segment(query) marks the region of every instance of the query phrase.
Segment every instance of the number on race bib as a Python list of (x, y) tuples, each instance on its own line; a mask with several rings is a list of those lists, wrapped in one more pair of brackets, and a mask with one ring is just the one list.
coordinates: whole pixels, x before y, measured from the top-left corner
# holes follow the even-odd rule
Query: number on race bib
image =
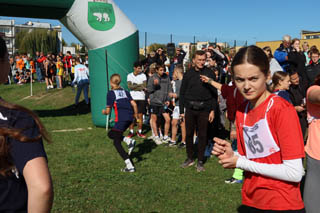
[(264, 150), (263, 146), (259, 140), (258, 139), (258, 135), (256, 134), (252, 136), (252, 140), (257, 152), (262, 153)]
[(249, 134), (248, 133), (249, 129), (246, 127), (245, 126), (244, 131), (248, 138), (249, 139), (248, 142), (246, 142), (249, 148), (253, 155), (254, 154), (257, 152), (260, 153), (263, 153), (264, 149), (262, 143), (257, 139), (259, 139), (257, 134), (252, 135), (252, 136), (251, 138)]

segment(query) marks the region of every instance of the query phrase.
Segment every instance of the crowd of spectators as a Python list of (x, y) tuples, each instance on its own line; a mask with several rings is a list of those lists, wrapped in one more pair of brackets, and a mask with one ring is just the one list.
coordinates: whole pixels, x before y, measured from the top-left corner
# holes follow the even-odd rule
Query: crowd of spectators
[[(186, 53), (178, 47), (173, 57), (168, 57), (162, 48), (151, 52), (146, 59), (135, 65), (134, 69), (140, 69), (128, 76), (128, 86), (131, 91), (132, 96), (139, 91), (142, 95), (139, 100), (138, 109), (141, 102), (145, 101), (140, 112), (150, 125), (152, 132), (151, 138), (158, 144), (167, 143), (171, 146), (185, 147), (190, 134), (194, 136), (192, 142), (204, 141), (198, 148), (202, 155), (205, 146), (209, 147), (213, 137), (230, 138), (236, 148), (236, 134), (234, 130), (236, 109), (245, 101), (233, 83), (230, 67), (232, 59), (227, 51), (222, 51), (220, 46), (210, 46), (206, 48), (202, 48), (202, 52), (197, 51), (190, 65), (185, 67), (183, 63)], [(286, 34), (280, 47), (273, 52), (269, 46), (263, 48), (269, 60), (270, 72), (268, 79), (268, 90), (282, 97), (294, 106), (298, 115), (305, 143), (307, 139), (307, 132), (306, 91), (313, 83), (316, 76), (320, 74), (319, 61), (319, 51), (316, 46), (309, 47), (307, 41), (301, 45), (299, 39), (292, 39)], [(198, 123), (198, 127), (192, 125), (191, 131), (186, 131), (184, 116), (184, 108), (198, 107), (210, 113), (209, 109), (204, 109), (211, 104), (214, 112), (214, 121), (203, 127), (204, 122), (194, 120), (187, 127), (194, 123)], [(208, 82), (210, 76), (211, 85), (218, 90), (211, 95), (203, 89), (198, 72), (190, 72), (197, 69), (209, 71), (205, 76), (200, 78), (204, 82)], [(243, 177), (241, 175), (225, 182), (237, 183)], [(180, 145), (178, 144), (177, 129), (180, 123), (181, 127)], [(140, 123), (137, 135), (141, 137), (145, 137), (141, 132), (142, 125)], [(204, 139), (199, 140), (199, 132), (206, 131)], [(132, 125), (128, 137), (135, 136)], [(200, 60), (195, 56), (204, 53), (204, 57)], [(190, 104), (202, 104), (206, 106), (190, 106)], [(188, 157), (194, 154), (190, 147)], [(187, 89), (186, 82), (189, 82), (190, 91)], [(195, 114), (195, 119), (199, 118), (201, 114)], [(134, 81), (139, 78), (146, 80)], [(190, 161), (184, 166), (194, 162)], [(230, 129), (230, 134), (225, 130)], [(200, 161), (204, 160), (200, 155)], [(229, 126), (224, 125), (229, 122)]]
[[(143, 116), (146, 123), (150, 123), (152, 133), (150, 137), (157, 145), (164, 144), (186, 148), (187, 158), (180, 167), (186, 168), (194, 164), (197, 157), (198, 161), (196, 167), (198, 172), (205, 171), (204, 165), (206, 158), (210, 155), (211, 143), (216, 142), (215, 147), (228, 147), (227, 143), (215, 138), (229, 139), (232, 143), (232, 148), (235, 152), (239, 143), (239, 127), (236, 120), (236, 113), (246, 101), (245, 97), (236, 85), (232, 65), (233, 58), (229, 56), (228, 52), (223, 52), (219, 46), (210, 46), (201, 50), (196, 51), (188, 67), (183, 64), (185, 52), (178, 48), (174, 57), (168, 57), (161, 48), (151, 52), (146, 59), (134, 65), (134, 72), (127, 78), (128, 86), (131, 91), (131, 95), (135, 100), (135, 96), (139, 91), (138, 110)], [(279, 97), (282, 101), (275, 101), (275, 108), (282, 108), (278, 103), (290, 109), (299, 122), (298, 127), (294, 130), (295, 134), (300, 135), (295, 142), (301, 146), (306, 145), (307, 151), (308, 168), (312, 170), (307, 178), (308, 182), (304, 194), (308, 196), (308, 213), (320, 208), (314, 198), (314, 189), (320, 190), (320, 184), (315, 181), (320, 168), (318, 154), (313, 154), (318, 150), (319, 144), (315, 138), (319, 138), (320, 129), (315, 130), (319, 120), (318, 113), (308, 111), (308, 104), (319, 104), (318, 93), (313, 91), (319, 90), (320, 69), (319, 60), (319, 49), (315, 46), (310, 47), (306, 41), (301, 45), (299, 39), (291, 39), (290, 35), (285, 35), (281, 44), (274, 52), (267, 46), (262, 49), (252, 46), (242, 51), (243, 60), (238, 59), (238, 67), (242, 69), (242, 75), (246, 76), (244, 67), (254, 67), (259, 69), (259, 75), (264, 72), (266, 88), (263, 94), (274, 93), (269, 97)], [(234, 165), (226, 168), (236, 168), (232, 177), (224, 182), (228, 183), (242, 183), (245, 175), (240, 168), (245, 168), (246, 171), (252, 171), (246, 167), (251, 163), (250, 159), (247, 166), (239, 167)], [(293, 167), (300, 171), (299, 177), (303, 175), (301, 158), (297, 158)], [(253, 58), (248, 58), (243, 51), (253, 51), (260, 52), (261, 61), (257, 61), (256, 55), (250, 52)], [(223, 157), (225, 150), (221, 149), (220, 152), (212, 152), (220, 158), (220, 163), (224, 165)], [(141, 122), (137, 133), (138, 137), (144, 138)], [(255, 76), (248, 76), (250, 84), (254, 85), (257, 80)], [(259, 150), (259, 141), (254, 141), (252, 151)], [(132, 138), (135, 135), (132, 124), (128, 137)], [(269, 63), (266, 70), (261, 69), (263, 62)], [(182, 134), (177, 137), (178, 128)], [(266, 127), (261, 131), (266, 131), (271, 127)], [(264, 174), (266, 170), (255, 173)], [(280, 164), (286, 166), (284, 160)], [(236, 80), (242, 83), (242, 78)], [(257, 163), (257, 168), (263, 166)], [(281, 139), (279, 143), (286, 143)], [(293, 182), (300, 182), (300, 178)], [(247, 86), (243, 85), (245, 91)], [(312, 126), (312, 129), (306, 130)]]
[(24, 54), (19, 54), (9, 57), (11, 71), (9, 74), (7, 83), (10, 84), (19, 84), (19, 85), (37, 81), (41, 83), (46, 83), (46, 88), (47, 90), (56, 88), (61, 89), (66, 86), (71, 84), (74, 78), (74, 68), (76, 64), (74, 60), (79, 59), (81, 63), (88, 67), (89, 64), (87, 55), (82, 59), (79, 54), (72, 56), (70, 51), (67, 51), (66, 56), (62, 52), (55, 54), (49, 52), (46, 55), (42, 52), (37, 51), (35, 55), (36, 56), (32, 56)]

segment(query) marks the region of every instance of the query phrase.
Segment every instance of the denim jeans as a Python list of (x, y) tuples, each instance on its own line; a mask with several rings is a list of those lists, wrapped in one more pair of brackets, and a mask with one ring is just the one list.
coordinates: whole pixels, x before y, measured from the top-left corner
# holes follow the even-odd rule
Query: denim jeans
[(84, 96), (86, 104), (89, 104), (88, 94), (89, 86), (89, 80), (80, 80), (77, 84), (77, 93), (75, 99), (75, 103), (77, 106), (81, 93), (82, 89), (84, 92)]
[(42, 79), (42, 75), (40, 67), (36, 67), (36, 70), (37, 80), (39, 83)]

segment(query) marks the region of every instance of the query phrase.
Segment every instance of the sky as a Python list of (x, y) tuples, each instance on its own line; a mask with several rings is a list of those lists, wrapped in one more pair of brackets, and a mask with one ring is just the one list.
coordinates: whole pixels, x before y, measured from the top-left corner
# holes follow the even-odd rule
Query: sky
[[(151, 0), (114, 0), (119, 7), (137, 27), (140, 33), (140, 46), (144, 45), (144, 32), (148, 33), (148, 44), (153, 42), (166, 43), (170, 42), (170, 34), (172, 34), (173, 42), (181, 42), (181, 40), (187, 40), (184, 42), (192, 42), (195, 35), (197, 41), (208, 39), (213, 41), (216, 37), (218, 42), (232, 41), (236, 40), (241, 42), (248, 41), (248, 44), (253, 44), (257, 41), (266, 41), (281, 40), (282, 36), (286, 34), (300, 38), (300, 30), (320, 31), (319, 16), (320, 1), (312, 0), (305, 1), (291, 0), (270, 0), (266, 1), (260, 0), (202, 0), (198, 1), (182, 0), (163, 0), (159, 1)], [(39, 20), (56, 25), (60, 24), (60, 21), (53, 20), (22, 18), (14, 18), (18, 24), (24, 23), (30, 20), (35, 21)], [(69, 45), (71, 42), (80, 43), (64, 26), (62, 29), (63, 37)], [(0, 16), (0, 20), (9, 18)]]

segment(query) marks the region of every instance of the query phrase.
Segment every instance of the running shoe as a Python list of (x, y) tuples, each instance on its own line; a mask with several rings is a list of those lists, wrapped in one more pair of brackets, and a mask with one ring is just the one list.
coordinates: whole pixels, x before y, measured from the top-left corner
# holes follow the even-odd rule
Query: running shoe
[(166, 137), (165, 139), (163, 136), (162, 141), (162, 143), (169, 143), (171, 139), (169, 138), (171, 137)]
[(154, 137), (153, 140), (157, 145), (161, 145), (163, 143), (161, 139), (158, 137)]
[(139, 138), (143, 138), (143, 139), (147, 137), (143, 134), (138, 132), (136, 133)]
[(240, 184), (244, 182), (241, 180), (236, 179), (232, 177), (233, 178), (227, 179), (226, 178), (225, 183), (230, 184)]
[(132, 152), (135, 147), (136, 141), (133, 139), (132, 138), (128, 146), (128, 155), (131, 155)]
[(190, 158), (186, 159), (184, 163), (182, 164), (181, 165), (182, 168), (186, 168), (191, 166), (194, 165), (195, 161), (192, 159), (188, 159)]
[(173, 141), (169, 141), (168, 144), (168, 146), (173, 147), (177, 146), (177, 142)]
[(198, 161), (196, 168), (197, 168), (197, 172), (201, 172), (205, 171), (204, 165), (203, 161)]
[(132, 173), (136, 171), (135, 168), (132, 168), (130, 169), (126, 167), (120, 171), (125, 172)]
[(186, 143), (182, 143), (182, 141), (178, 146), (178, 148), (185, 148), (186, 147)]

